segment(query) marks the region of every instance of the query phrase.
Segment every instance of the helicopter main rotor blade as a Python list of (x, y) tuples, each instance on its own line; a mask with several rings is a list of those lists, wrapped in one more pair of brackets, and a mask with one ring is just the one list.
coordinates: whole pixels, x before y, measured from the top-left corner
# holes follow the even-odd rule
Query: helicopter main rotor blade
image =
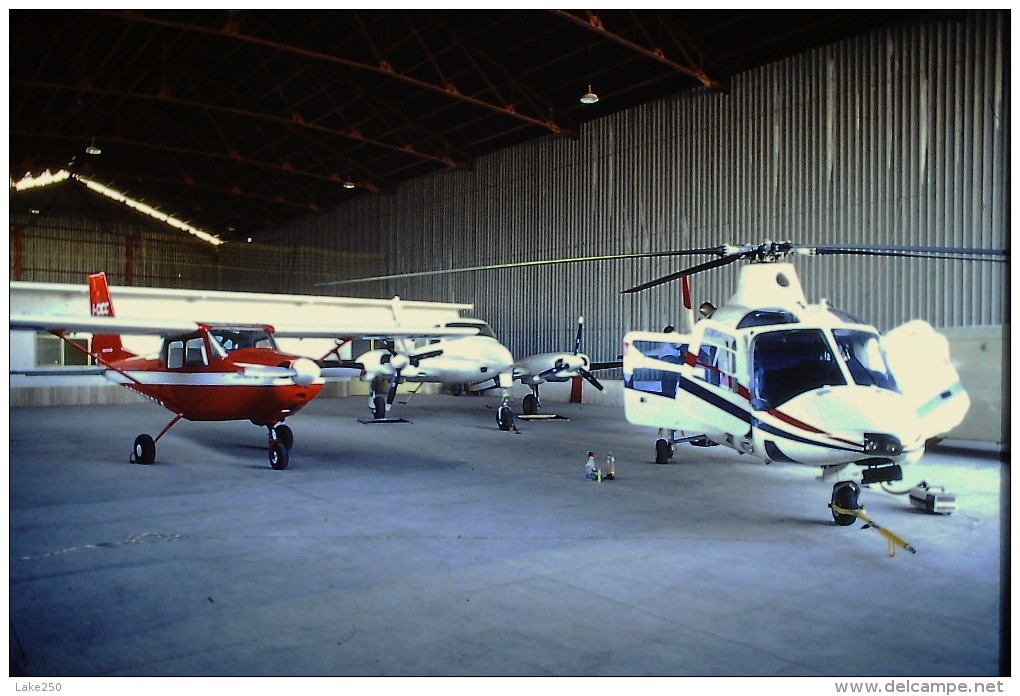
[(691, 275), (707, 270), (729, 264), (746, 256), (742, 253), (738, 253), (711, 260), (687, 269), (679, 271), (622, 291), (625, 294), (633, 293), (641, 291)]
[(1003, 262), (1007, 261), (1008, 251), (1003, 249), (909, 246), (867, 246), (820, 245), (812, 246), (795, 247), (793, 253), (808, 253), (812, 255), (849, 255), (894, 257)]
[(724, 247), (649, 252), (627, 253), (514, 262), (427, 271), (423, 271), (382, 275), (318, 283), (314, 286), (326, 286), (431, 276), (470, 272), (498, 270), (561, 264), (601, 261), (667, 257), (703, 254), (721, 254), (726, 252)]

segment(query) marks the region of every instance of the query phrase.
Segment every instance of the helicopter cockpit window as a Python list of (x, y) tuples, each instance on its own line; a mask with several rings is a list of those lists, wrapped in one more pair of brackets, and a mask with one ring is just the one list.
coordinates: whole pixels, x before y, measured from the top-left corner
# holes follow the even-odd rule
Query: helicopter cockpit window
[(882, 388), (898, 391), (896, 381), (889, 369), (880, 346), (878, 335), (867, 331), (843, 329), (833, 329), (833, 335), (837, 345), (853, 379), (858, 385), (869, 386), (873, 385)]
[(764, 410), (777, 407), (799, 395), (826, 386), (845, 385), (846, 381), (833, 353), (822, 331), (817, 329), (797, 329), (763, 333), (755, 338), (752, 347), (752, 364), (754, 408)]
[(786, 310), (778, 309), (758, 309), (750, 312), (741, 319), (737, 326), (738, 330), (750, 327), (769, 325), (799, 323), (799, 319), (793, 313)]

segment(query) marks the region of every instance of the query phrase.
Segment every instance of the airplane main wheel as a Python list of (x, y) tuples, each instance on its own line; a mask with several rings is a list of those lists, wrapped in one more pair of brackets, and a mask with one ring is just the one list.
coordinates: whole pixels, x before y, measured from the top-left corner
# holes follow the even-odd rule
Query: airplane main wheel
[(294, 437), (292, 429), (288, 426), (284, 424), (280, 424), (275, 427), (276, 436), (278, 440), (283, 443), (284, 447), (289, 451), (292, 447), (294, 442)]
[(146, 464), (150, 464), (154, 461), (155, 455), (155, 443), (153, 438), (147, 434), (141, 434), (135, 439), (133, 453), (130, 461), (133, 463)]
[(375, 396), (373, 400), (373, 416), (377, 419), (382, 419), (386, 417), (386, 397), (382, 396)]
[(532, 393), (524, 396), (522, 403), (522, 408), (525, 415), (536, 415), (539, 411), (539, 403), (537, 398)]
[(666, 464), (672, 455), (672, 449), (668, 441), (664, 439), (658, 439), (656, 442), (656, 464)]
[(511, 409), (505, 406), (501, 406), (498, 411), (497, 418), (497, 425), (501, 431), (509, 431), (512, 426), (513, 415)]
[[(859, 510), (858, 499), (860, 488), (854, 481), (844, 481), (834, 484), (831, 500), (831, 505), (847, 510)], [(847, 526), (852, 525), (857, 518), (853, 515), (846, 514), (838, 512), (830, 507), (834, 522), (840, 526)]]
[(449, 390), (452, 396), (460, 396), (463, 392), (463, 385), (459, 383), (449, 385)]
[(269, 460), (271, 465), (274, 470), (282, 470), (286, 469), (289, 463), (289, 451), (280, 440), (272, 440), (269, 444)]

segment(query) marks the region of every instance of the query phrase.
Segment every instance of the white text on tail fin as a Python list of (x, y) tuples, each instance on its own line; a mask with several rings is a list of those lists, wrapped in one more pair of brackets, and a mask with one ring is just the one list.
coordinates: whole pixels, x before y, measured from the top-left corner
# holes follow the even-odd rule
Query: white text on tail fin
[[(89, 275), (90, 307), (91, 316), (98, 316), (114, 317), (114, 310), (105, 274), (100, 273)], [(104, 361), (117, 360), (132, 356), (132, 354), (124, 349), (120, 336), (111, 334), (95, 334), (92, 341), (92, 353)]]

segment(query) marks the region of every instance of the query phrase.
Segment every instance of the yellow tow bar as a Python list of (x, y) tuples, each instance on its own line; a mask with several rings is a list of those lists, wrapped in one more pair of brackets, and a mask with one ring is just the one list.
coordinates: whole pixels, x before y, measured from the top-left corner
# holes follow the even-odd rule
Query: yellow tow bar
[(871, 528), (875, 529), (888, 539), (889, 547), (889, 557), (895, 556), (897, 546), (910, 552), (916, 554), (916, 549), (896, 534), (885, 528), (878, 525), (867, 516), (863, 507), (855, 509), (848, 509), (840, 507), (834, 504), (830, 504), (830, 508), (835, 512), (839, 514), (852, 516), (862, 520), (865, 524), (864, 529)]

